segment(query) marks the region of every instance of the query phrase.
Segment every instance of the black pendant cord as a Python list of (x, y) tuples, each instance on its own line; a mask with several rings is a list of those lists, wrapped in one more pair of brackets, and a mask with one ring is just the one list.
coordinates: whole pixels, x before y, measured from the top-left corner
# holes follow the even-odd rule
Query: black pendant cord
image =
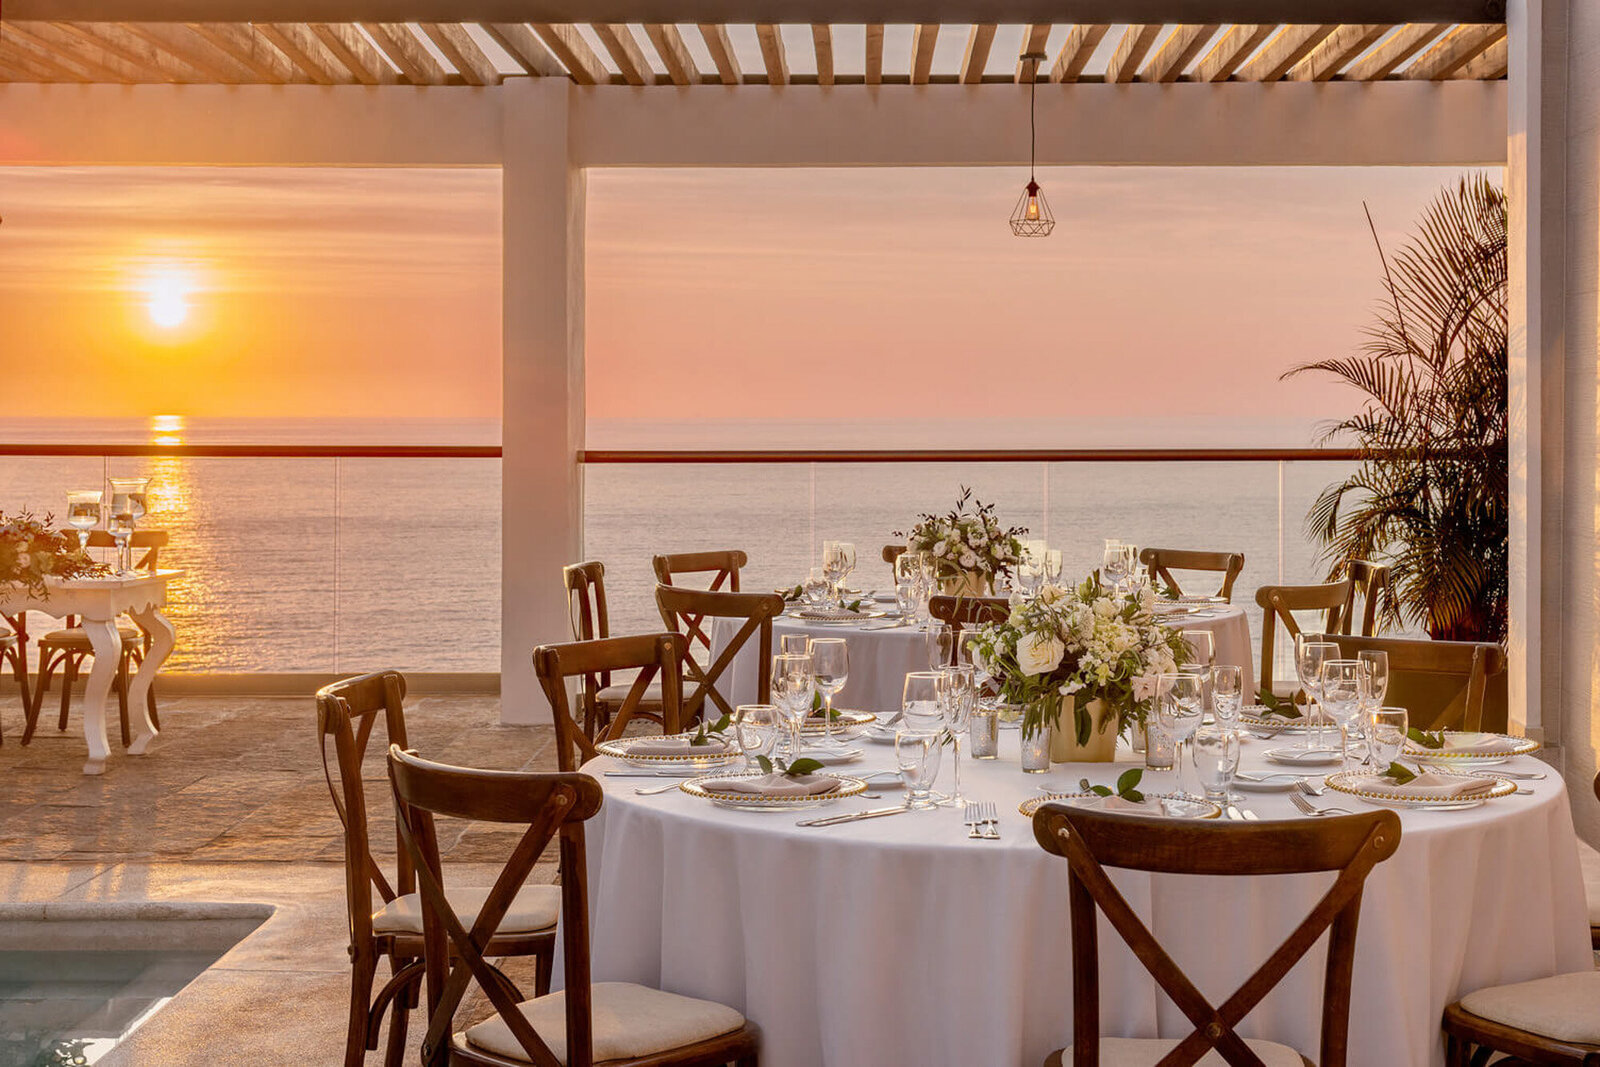
[(1038, 62), (1036, 58), (1033, 62), (1032, 76), (1030, 80), (1030, 184), (1035, 183), (1036, 145), (1036, 121), (1035, 106)]

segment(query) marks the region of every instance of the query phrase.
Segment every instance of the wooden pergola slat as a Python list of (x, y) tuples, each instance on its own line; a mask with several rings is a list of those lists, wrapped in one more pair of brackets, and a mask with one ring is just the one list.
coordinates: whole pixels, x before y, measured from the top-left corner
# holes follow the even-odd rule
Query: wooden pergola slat
[(142, 40), (124, 32), (117, 33), (118, 27), (110, 24), (62, 22), (54, 24), (61, 31), (92, 47), (97, 48), (137, 69), (154, 75), (153, 80), (184, 83), (200, 83), (208, 80), (206, 75), (152, 47)]
[(422, 23), (420, 27), (445, 58), (469, 85), (482, 86), (501, 84), (502, 77), (487, 56), (467, 32), (463, 25), (456, 23)]
[(912, 84), (927, 84), (931, 73), (933, 58), (940, 28), (937, 23), (916, 24), (913, 33), (910, 79)]
[(404, 23), (377, 23), (362, 22), (361, 26), (374, 43), (412, 84), (422, 85), (446, 84), (447, 76), (443, 69)]
[(609, 82), (609, 73), (572, 24), (555, 24), (533, 23), (530, 27), (566, 69), (577, 84), (591, 85)]
[(534, 76), (566, 76), (568, 72), (526, 23), (480, 23), (480, 28), (494, 40), (527, 74)]
[(881, 83), (884, 40), (884, 24), (867, 24), (865, 28), (865, 84), (870, 85), (877, 85)]
[(997, 28), (996, 24), (975, 24), (970, 27), (958, 76), (959, 81), (964, 84), (976, 84), (981, 82), (987, 65), (995, 33)]
[(723, 84), (736, 86), (741, 80), (741, 72), (726, 27), (720, 24), (698, 24), (698, 28)]
[(115, 73), (77, 55), (58, 53), (52, 46), (13, 23), (6, 23), (0, 30), (0, 65), (22, 73), (21, 81), (72, 82), (88, 82), (111, 76)]
[(676, 85), (688, 85), (699, 81), (699, 72), (696, 64), (684, 43), (676, 24), (653, 23), (645, 26), (646, 32), (666, 68), (669, 80)]
[(817, 77), (819, 86), (833, 86), (835, 77), (832, 41), (832, 26), (826, 23), (817, 23), (811, 25), (814, 52), (817, 69)]
[(259, 35), (276, 49), (304, 76), (316, 84), (327, 85), (355, 83), (377, 84), (376, 73), (369, 74), (370, 81), (365, 80), (349, 65), (342, 62), (314, 33), (315, 27), (297, 23), (280, 24), (272, 23), (258, 23), (253, 26)]
[(1455, 79), (1496, 80), (1504, 78), (1508, 75), (1509, 41), (1504, 36), (1450, 77)]
[(1281, 79), (1313, 50), (1335, 32), (1338, 25), (1284, 26), (1259, 52), (1236, 72), (1240, 80), (1262, 82), (1275, 82)]
[(1356, 24), (1341, 26), (1306, 56), (1304, 60), (1293, 68), (1287, 76), (1291, 81), (1327, 81), (1339, 74), (1342, 70), (1394, 28), (1389, 24)]
[(1506, 36), (1506, 27), (1502, 25), (1462, 25), (1451, 31), (1436, 44), (1425, 52), (1409, 67), (1400, 76), (1407, 79), (1441, 80), (1449, 78)]
[(758, 41), (767, 75), (767, 83), (773, 85), (788, 85), (789, 77), (786, 55), (779, 25), (769, 23), (756, 25)]
[(1054, 82), (1068, 83), (1078, 81), (1086, 65), (1110, 28), (1110, 24), (1078, 24), (1071, 27), (1051, 71), (1050, 79)]
[[(1053, 23), (1030, 24), (1024, 36), (1021, 54), (1045, 52), (1048, 46), (1048, 40)], [(1037, 77), (1035, 65), (1022, 60), (1019, 55), (1015, 75), (1015, 81), (1020, 84), (1030, 77)], [(1037, 66), (1042, 68), (1042, 63)]]
[(222, 84), (241, 84), (253, 80), (248, 70), (217, 50), (185, 24), (128, 23), (120, 26), (121, 30), (143, 41), (157, 53), (179, 60), (201, 74), (206, 81)]
[(0, 26), (0, 41), (8, 40), (16, 46), (16, 55), (37, 74), (73, 81), (131, 81), (160, 80), (159, 75), (147, 75), (140, 69), (129, 66), (102, 50), (86, 46), (76, 39), (64, 35), (60, 29), (47, 23), (21, 23), (9, 21)]
[(311, 78), (302, 72), (284, 55), (250, 26), (232, 23), (194, 23), (189, 28), (265, 83), (307, 83)]
[(1195, 72), (1195, 80), (1203, 82), (1227, 81), (1245, 60), (1278, 28), (1275, 24), (1238, 24), (1230, 27), (1200, 63)]
[(8, 81), (22, 83), (50, 83), (79, 81), (65, 67), (36, 53), (29, 51), (14, 37), (0, 36), (0, 74)]
[(591, 28), (614, 62), (623, 78), (629, 85), (642, 86), (654, 82), (654, 72), (644, 55), (629, 25), (618, 23), (596, 23)]
[(1118, 43), (1108, 66), (1105, 78), (1108, 83), (1133, 81), (1146, 56), (1155, 43), (1163, 28), (1162, 24), (1129, 25)]
[(309, 26), (314, 38), (341, 67), (362, 84), (395, 84), (401, 80), (401, 74), (388, 61), (373, 43), (353, 24), (314, 23)]
[(1348, 68), (1343, 75), (1345, 80), (1380, 80), (1387, 77), (1423, 48), (1449, 30), (1449, 23), (1406, 24)]
[(1221, 24), (1205, 24), (1201, 25), (1178, 25), (1140, 74), (1143, 80), (1162, 83), (1176, 81), (1221, 29)]

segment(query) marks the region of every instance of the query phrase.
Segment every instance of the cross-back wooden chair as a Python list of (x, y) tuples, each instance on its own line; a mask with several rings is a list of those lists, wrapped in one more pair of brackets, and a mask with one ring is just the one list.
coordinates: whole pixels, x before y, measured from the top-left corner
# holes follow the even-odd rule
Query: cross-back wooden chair
[(1354, 658), (1363, 650), (1385, 651), (1390, 669), (1385, 705), (1407, 708), (1409, 724), (1419, 729), (1504, 730), (1506, 722), (1485, 722), (1487, 680), (1506, 671), (1508, 661), (1504, 650), (1495, 643), (1439, 641), (1422, 638), (1371, 637), (1331, 635), (1326, 639), (1340, 645), (1343, 658)]
[[(690, 575), (708, 575), (702, 588), (708, 591), (740, 592), (740, 570), (749, 563), (747, 554), (741, 550), (712, 550), (697, 552), (657, 555), (652, 558), (652, 567), (658, 583), (667, 586), (677, 586), (675, 579)], [(696, 645), (708, 653), (711, 647), (710, 635), (701, 629), (697, 619), (687, 622), (691, 653)]]
[(1291, 641), (1302, 632), (1293, 613), (1297, 611), (1326, 611), (1323, 633), (1338, 634), (1344, 605), (1349, 595), (1349, 578), (1333, 583), (1305, 586), (1263, 586), (1258, 588), (1255, 597), (1257, 603), (1263, 610), (1260, 688), (1269, 692), (1274, 691), (1273, 660), (1277, 624), (1281, 621)]
[[(1323, 996), (1319, 1067), (1345, 1067), (1352, 971), (1362, 888), (1372, 868), (1396, 852), (1402, 828), (1396, 813), (1384, 810), (1350, 816), (1300, 821), (1208, 824), (1089, 810), (1049, 802), (1033, 818), (1034, 837), (1047, 852), (1067, 858), (1073, 962), (1073, 1045), (1048, 1056), (1045, 1067), (1096, 1067), (1104, 1058), (1116, 1063), (1190, 1067), (1212, 1049), (1234, 1067), (1264, 1067), (1268, 1055), (1274, 1063), (1311, 1062), (1283, 1045), (1240, 1038), (1235, 1028), (1327, 931), (1329, 938)], [(1162, 875), (1265, 876), (1338, 871), (1333, 885), (1281, 945), (1218, 1007), (1208, 1002), (1143, 922), (1106, 873), (1110, 867)], [(1157, 1039), (1102, 1039), (1099, 1034), (1098, 915), (1100, 911), (1195, 1029), (1180, 1041)]]
[[(396, 1067), (404, 1060), (409, 1009), (415, 1006), (423, 971), (423, 920), (412, 863), (396, 836), (397, 860), (392, 880), (371, 850), (368, 803), (363, 780), (363, 761), (378, 726), (391, 744), (407, 745), (404, 709), (405, 681), (400, 672), (389, 670), (335, 682), (316, 693), (319, 746), (329, 790), (343, 830), (350, 954), (353, 969), (344, 1063), (349, 1067), (363, 1065), (367, 1050), (376, 1048), (385, 1011), (390, 1019), (384, 1063)], [(517, 896), (512, 920), (493, 943), (495, 954), (536, 956), (536, 984), (547, 991), (553, 962), (559, 891), (549, 886), (534, 886)], [(455, 891), (456, 906), (469, 911), (481, 907), (486, 892), (467, 888)], [(373, 997), (377, 968), (387, 958), (391, 975)], [(386, 795), (379, 794), (384, 809), (391, 807)]]
[[(734, 712), (734, 706), (717, 685), (742, 649), (753, 640), (758, 661), (756, 703), (770, 703), (771, 680), (772, 620), (783, 613), (784, 602), (780, 594), (738, 593), (685, 589), (661, 584), (655, 589), (658, 607), (669, 631), (689, 635), (700, 634), (710, 649), (709, 619), (723, 618), (743, 620), (731, 640), (709, 664), (703, 667), (687, 649), (681, 661), (684, 685), (681, 721), (685, 727), (703, 716), (713, 719)], [(708, 701), (716, 707), (712, 712), (706, 708)]]
[(906, 552), (908, 546), (904, 544), (885, 544), (881, 550), (881, 559), (892, 567), (896, 566), (897, 559)]
[[(568, 598), (569, 616), (574, 640), (585, 641), (610, 638), (609, 619), (604, 579), (605, 567), (599, 560), (563, 566), (563, 576)], [(583, 730), (593, 740), (597, 731), (605, 728), (631, 691), (632, 681), (613, 681), (610, 670), (599, 673), (596, 680), (598, 687), (592, 697), (585, 700)], [(635, 703), (635, 714), (654, 721), (661, 721), (661, 685), (658, 679), (650, 684), (642, 699)]]
[[(87, 633), (74, 616), (67, 616), (63, 628), (44, 633), (36, 642), (39, 660), (32, 705), (28, 712), (22, 744), (28, 744), (36, 731), (45, 694), (57, 672), (62, 672), (58, 729), (64, 732), (67, 728), (73, 687), (84, 659), (93, 657), (94, 651)], [(152, 640), (132, 619), (121, 618), (117, 625), (121, 649), (113, 686), (118, 698), (122, 745), (127, 746), (131, 739), (127, 696), (131, 673), (143, 660)], [(169, 533), (163, 529), (134, 530), (130, 538), (130, 549), (145, 551), (134, 561), (134, 570), (158, 570), (160, 550), (169, 544)], [(88, 532), (88, 547), (113, 548), (116, 542), (108, 531), (96, 529)], [(146, 705), (152, 724), (160, 728), (154, 683), (147, 690)], [(8, 619), (18, 631), (23, 644), (27, 642), (26, 618)]]
[(1392, 595), (1390, 589), (1391, 573), (1389, 567), (1368, 561), (1352, 559), (1345, 563), (1345, 576), (1352, 584), (1341, 614), (1341, 633), (1351, 635), (1356, 622), (1356, 603), (1359, 598), (1362, 602), (1359, 636), (1372, 636), (1379, 631), (1378, 614), (1380, 599)]
[[(388, 764), (397, 807), (402, 813), (400, 836), (417, 872), (424, 909), (424, 950), (428, 978), (429, 1026), (421, 1047), (424, 1067), (471, 1064), (486, 1067), (590, 1067), (598, 1061), (612, 1067), (705, 1067), (732, 1062), (741, 1067), (753, 1067), (759, 1061), (760, 1033), (735, 1009), (634, 984), (591, 981), (584, 823), (600, 809), (603, 791), (591, 776), (573, 773), (497, 772), (453, 767), (431, 762), (391, 745)], [(558, 841), (564, 992), (525, 1001), (511, 980), (490, 962), (496, 930), (511, 903), (552, 841)], [(437, 817), (527, 826), (484, 904), (473, 916), (463, 915), (451, 904), (437, 844)], [(471, 983), (476, 983), (496, 1011), (494, 1016), (457, 1034), (453, 1019)]]
[(952, 646), (952, 665), (959, 661), (959, 638), (964, 626), (981, 626), (1002, 621), (1009, 616), (1010, 602), (1006, 597), (981, 597), (933, 595), (929, 600), (929, 613), (931, 618), (948, 624), (955, 636)]
[(1148, 567), (1151, 581), (1160, 589), (1169, 586), (1180, 595), (1184, 592), (1172, 570), (1221, 573), (1223, 577), (1217, 594), (1231, 602), (1232, 591), (1236, 580), (1242, 572), (1245, 562), (1243, 554), (1226, 552), (1156, 548), (1143, 548), (1140, 553), (1140, 562)]
[[(533, 651), (534, 667), (552, 711), (557, 737), (558, 769), (575, 772), (583, 763), (597, 755), (596, 743), (623, 737), (631, 721), (644, 718), (660, 723), (665, 734), (676, 734), (682, 729), (680, 668), (687, 642), (676, 632), (579, 641), (575, 643), (540, 646)], [(582, 678), (583, 722), (593, 721), (588, 709), (597, 698), (596, 677), (623, 670), (637, 670), (637, 676), (604, 727), (597, 733), (584, 728), (573, 714), (566, 684), (568, 677)], [(653, 689), (659, 696), (656, 715), (640, 711), (647, 693)]]

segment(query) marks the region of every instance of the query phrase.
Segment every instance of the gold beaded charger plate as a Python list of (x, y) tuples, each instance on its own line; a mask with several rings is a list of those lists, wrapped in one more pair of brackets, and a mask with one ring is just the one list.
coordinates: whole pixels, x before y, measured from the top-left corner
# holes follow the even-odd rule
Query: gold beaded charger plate
[(1503, 763), (1516, 756), (1532, 754), (1540, 749), (1541, 743), (1534, 739), (1490, 732), (1470, 731), (1443, 731), (1441, 735), (1447, 747), (1435, 749), (1409, 739), (1405, 742), (1403, 753), (1406, 757), (1446, 767), (1486, 767)]
[[(1219, 805), (1201, 798), (1178, 794), (1147, 794), (1145, 800), (1159, 802), (1146, 810), (1112, 811), (1149, 817), (1215, 819), (1221, 816), (1222, 810)], [(1065, 793), (1048, 793), (1022, 802), (1018, 809), (1021, 814), (1031, 819), (1040, 806), (1048, 802), (1058, 801), (1074, 806), (1088, 807), (1098, 805), (1109, 799), (1095, 794), (1077, 791)]]
[(1326, 776), (1325, 783), (1328, 788), (1376, 806), (1410, 810), (1448, 811), (1475, 808), (1490, 800), (1515, 794), (1518, 788), (1516, 782), (1490, 773), (1469, 775), (1434, 771), (1447, 777), (1476, 778), (1491, 779), (1495, 784), (1487, 791), (1469, 796), (1405, 797), (1399, 785), (1393, 789), (1376, 790), (1361, 787), (1360, 780), (1372, 777), (1370, 773), (1340, 771)]
[(792, 617), (808, 622), (827, 624), (848, 624), (886, 617), (888, 613), (883, 610), (851, 610), (846, 608), (804, 607), (793, 612)]
[[(866, 712), (841, 709), (836, 709), (833, 724), (835, 736), (852, 737), (863, 729), (876, 721), (876, 717)], [(801, 731), (804, 736), (816, 737), (825, 735), (825, 725), (820, 714), (808, 716), (802, 723)]]
[(838, 784), (837, 789), (824, 793), (789, 795), (770, 795), (726, 790), (708, 787), (708, 783), (730, 780), (754, 780), (770, 777), (762, 773), (718, 774), (699, 777), (680, 783), (679, 789), (688, 795), (709, 800), (721, 807), (751, 811), (786, 811), (801, 810), (822, 806), (843, 798), (854, 796), (866, 791), (866, 782), (859, 778), (819, 770), (814, 777), (834, 779)]
[[(1287, 718), (1283, 716), (1267, 713), (1264, 707), (1258, 705), (1240, 711), (1239, 723), (1247, 729), (1277, 732), (1304, 733), (1311, 725), (1303, 714), (1300, 718)], [(1337, 729), (1330, 723), (1324, 723), (1329, 729)]]
[[(634, 766), (653, 767), (671, 766), (692, 769), (711, 769), (725, 766), (742, 758), (742, 754), (738, 748), (730, 743), (727, 748), (713, 752), (696, 752), (689, 750), (679, 753), (641, 753), (631, 754), (627, 751), (629, 747), (643, 740), (671, 740), (667, 738), (650, 738), (632, 737), (598, 742), (596, 748), (601, 754), (622, 760)], [(686, 739), (693, 735), (687, 734), (674, 735)]]

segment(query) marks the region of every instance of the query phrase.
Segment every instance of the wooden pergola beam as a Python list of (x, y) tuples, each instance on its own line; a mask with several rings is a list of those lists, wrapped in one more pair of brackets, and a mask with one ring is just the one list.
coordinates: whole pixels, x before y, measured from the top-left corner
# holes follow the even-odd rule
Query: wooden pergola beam
[(1147, 65), (1141, 76), (1144, 81), (1164, 83), (1176, 81), (1221, 29), (1220, 24), (1178, 25)]
[(1108, 83), (1120, 83), (1133, 81), (1146, 56), (1154, 44), (1163, 28), (1160, 24), (1135, 24), (1127, 27), (1110, 60), (1105, 77)]
[(377, 46), (412, 85), (438, 85), (447, 83), (447, 74), (404, 23), (388, 23), (362, 22), (361, 27)]
[(1275, 24), (1238, 24), (1230, 27), (1200, 63), (1195, 72), (1195, 80), (1203, 82), (1227, 81), (1245, 60), (1278, 28)]
[(1506, 27), (1502, 25), (1470, 25), (1457, 27), (1421, 56), (1400, 75), (1405, 79), (1426, 80), (1440, 80), (1449, 78), (1506, 36)]
[(689, 85), (699, 81), (699, 72), (695, 62), (684, 43), (676, 25), (651, 23), (645, 26), (646, 32), (666, 68), (669, 80), (676, 85)]
[(121, 76), (114, 76), (109, 68), (96, 69), (79, 57), (60, 53), (45, 42), (8, 22), (0, 26), (0, 67), (22, 74), (21, 81), (73, 82), (122, 81)]
[[(1031, 53), (1042, 53), (1046, 51), (1052, 23), (1046, 22), (1029, 25), (1025, 33), (1015, 72), (1015, 81), (1020, 84), (1032, 77), (1037, 77), (1036, 65), (1032, 64), (1021, 59), (1020, 55)], [(1042, 68), (1042, 63), (1037, 66)]]
[(303, 83), (312, 80), (270, 42), (250, 26), (230, 23), (197, 23), (190, 26), (192, 31), (256, 76), (260, 81), (268, 83)]
[(1281, 79), (1313, 50), (1335, 32), (1337, 25), (1290, 26), (1283, 27), (1259, 52), (1237, 71), (1239, 80), (1259, 82), (1275, 82)]
[(127, 24), (120, 27), (122, 31), (143, 41), (156, 51), (174, 57), (200, 73), (209, 82), (221, 84), (242, 84), (255, 80), (247, 69), (218, 51), (186, 25), (174, 24)]
[(816, 23), (811, 26), (814, 53), (817, 69), (818, 84), (822, 86), (833, 86), (835, 75), (831, 25), (826, 23)]
[(476, 86), (499, 85), (503, 78), (486, 55), (461, 24), (451, 23), (422, 23), (420, 28), (467, 83)]
[(568, 72), (532, 30), (524, 23), (479, 23), (480, 27), (528, 74), (534, 76), (566, 76)]
[(100, 49), (87, 46), (48, 23), (21, 23), (8, 21), (0, 25), (0, 41), (7, 41), (16, 46), (16, 56), (41, 75), (47, 75), (53, 79), (94, 82), (103, 81), (117, 83), (161, 80), (159, 74), (151, 74), (142, 68), (131, 66)]
[(1479, 56), (1449, 77), (1457, 79), (1486, 80), (1498, 80), (1508, 76), (1509, 41), (1503, 36)]
[(1293, 68), (1287, 76), (1290, 80), (1305, 81), (1327, 81), (1335, 77), (1347, 66), (1394, 28), (1390, 24), (1357, 24), (1341, 26), (1306, 56), (1304, 60)]
[(921, 23), (914, 27), (913, 34), (910, 79), (912, 84), (927, 84), (930, 76), (934, 53), (940, 28), (937, 23)]
[(73, 82), (82, 80), (57, 62), (27, 49), (14, 37), (0, 34), (0, 75), (9, 82), (38, 83)]
[(534, 23), (530, 27), (566, 69), (577, 84), (584, 85), (603, 84), (609, 82), (609, 74), (593, 51), (572, 24), (556, 24)]
[(206, 75), (180, 60), (152, 47), (148, 43), (117, 26), (98, 23), (77, 23), (64, 22), (55, 24), (57, 29), (151, 76), (151, 80), (185, 83), (205, 82), (209, 80)]
[(876, 85), (881, 84), (884, 41), (884, 24), (870, 24), (865, 25), (864, 54), (864, 79), (866, 85)]
[(628, 24), (602, 23), (591, 26), (595, 34), (611, 57), (625, 81), (630, 85), (641, 86), (654, 82), (654, 73)]
[(1425, 24), (1405, 24), (1391, 36), (1379, 44), (1345, 71), (1343, 76), (1344, 80), (1359, 81), (1380, 80), (1387, 77), (1418, 52), (1449, 29), (1449, 24), (1441, 23)]
[(723, 84), (728, 85), (737, 85), (741, 80), (741, 71), (725, 25), (718, 23), (698, 23), (698, 29)]
[(991, 51), (994, 37), (997, 28), (996, 24), (975, 24), (970, 27), (958, 76), (960, 81), (965, 84), (976, 84), (982, 81)]
[(777, 24), (758, 24), (756, 28), (757, 36), (767, 76), (767, 83), (773, 85), (784, 85), (788, 83), (789, 77), (786, 55), (780, 29)]
[(1071, 27), (1055, 62), (1050, 77), (1052, 82), (1075, 82), (1080, 78), (1087, 63), (1110, 28), (1110, 24), (1076, 24)]

